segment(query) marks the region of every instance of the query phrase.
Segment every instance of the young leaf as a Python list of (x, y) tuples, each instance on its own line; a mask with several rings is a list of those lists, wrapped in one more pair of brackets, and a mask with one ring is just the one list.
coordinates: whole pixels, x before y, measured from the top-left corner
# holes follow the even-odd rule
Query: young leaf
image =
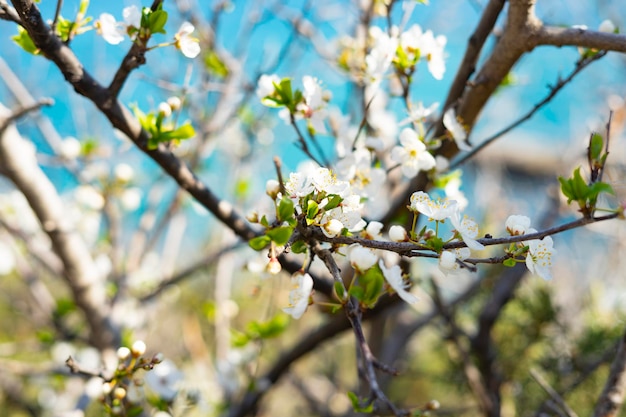
[(284, 246), (289, 240), (293, 232), (293, 227), (287, 226), (281, 226), (283, 227), (278, 227), (267, 231), (266, 233), (269, 238), (279, 246)]
[(263, 249), (271, 242), (271, 238), (267, 236), (263, 235), (264, 236), (259, 236), (252, 239), (248, 242), (249, 246), (253, 249), (259, 251)]
[(19, 46), (27, 52), (36, 55), (40, 53), (40, 50), (35, 45), (27, 31), (21, 26), (17, 26), (18, 34), (10, 38)]
[(277, 212), (278, 221), (282, 222), (294, 217), (294, 203), (289, 197), (285, 196), (280, 200), (278, 207), (278, 214)]
[(598, 161), (603, 150), (604, 144), (603, 139), (601, 135), (597, 133), (593, 133), (590, 138), (589, 153), (590, 159), (593, 161)]

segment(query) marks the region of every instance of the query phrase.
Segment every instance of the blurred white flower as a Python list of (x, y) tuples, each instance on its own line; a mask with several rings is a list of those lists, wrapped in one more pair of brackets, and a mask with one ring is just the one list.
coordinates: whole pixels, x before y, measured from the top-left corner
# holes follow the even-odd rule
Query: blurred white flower
[(175, 35), (175, 45), (186, 57), (190, 58), (194, 58), (200, 54), (201, 50), (198, 39), (191, 36), (195, 28), (191, 23), (187, 22), (183, 22), (177, 33)]
[(439, 269), (445, 274), (453, 273), (460, 270), (460, 266), (457, 260), (464, 260), (468, 258), (471, 254), (470, 249), (466, 247), (452, 250), (448, 250), (444, 251), (440, 254), (439, 263)]
[(2, 242), (0, 242), (0, 276), (8, 274), (14, 270), (16, 266), (16, 261), (15, 256), (13, 252), (9, 246)]
[(114, 171), (114, 175), (117, 181), (124, 183), (128, 182), (132, 180), (134, 176), (134, 171), (132, 167), (128, 164), (124, 163), (120, 163), (115, 166)]
[(615, 33), (616, 29), (616, 28), (615, 24), (609, 19), (605, 19), (607, 20), (602, 21), (600, 25), (598, 30), (601, 32), (608, 33)]
[(116, 45), (120, 43), (124, 40), (124, 32), (121, 30), (120, 25), (116, 20), (114, 16), (108, 13), (102, 13), (98, 19), (93, 23), (96, 29), (98, 34), (102, 35), (105, 41), (112, 45)]
[(273, 96), (275, 92), (275, 85), (273, 84), (279, 85), (281, 81), (280, 77), (275, 74), (270, 75), (262, 74), (259, 79), (257, 85), (256, 93), (257, 97), (263, 101), (264, 97)]
[(74, 137), (67, 137), (62, 141), (60, 149), (60, 154), (64, 159), (69, 160), (73, 160), (80, 156), (81, 150), (81, 144), (79, 140)]
[(160, 364), (155, 365), (153, 369), (145, 374), (145, 381), (149, 388), (157, 394), (162, 399), (166, 401), (172, 401), (178, 392), (180, 384), (183, 379), (183, 375), (172, 361), (165, 359)]
[(123, 209), (129, 212), (132, 212), (138, 209), (141, 203), (142, 197), (142, 193), (141, 188), (135, 187), (124, 189), (120, 196), (120, 202)]
[(105, 204), (105, 200), (101, 193), (96, 190), (93, 186), (87, 185), (80, 185), (75, 189), (74, 193), (75, 199), (78, 203), (87, 208), (94, 210), (101, 210)]

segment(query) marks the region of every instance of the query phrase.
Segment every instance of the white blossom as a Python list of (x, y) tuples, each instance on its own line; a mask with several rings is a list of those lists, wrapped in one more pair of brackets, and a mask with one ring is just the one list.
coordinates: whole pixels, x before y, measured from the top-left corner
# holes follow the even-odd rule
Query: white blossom
[(447, 250), (441, 252), (439, 259), (439, 269), (446, 275), (450, 273), (458, 272), (460, 270), (460, 266), (457, 260), (463, 260), (468, 259), (471, 253), (469, 248), (457, 248), (459, 249)]
[(13, 252), (10, 247), (2, 242), (0, 242), (0, 276), (7, 275), (15, 269), (16, 265), (16, 261), (15, 256)]
[(348, 257), (350, 261), (351, 266), (356, 270), (360, 272), (364, 272), (374, 266), (378, 260), (378, 257), (372, 249), (361, 246), (355, 244), (349, 248), (348, 253)]
[(291, 290), (289, 296), (289, 306), (282, 309), (284, 312), (290, 315), (295, 319), (299, 319), (303, 315), (309, 304), (309, 300), (313, 287), (313, 279), (308, 273), (296, 272), (291, 279)]
[(609, 19), (605, 19), (607, 20), (602, 21), (598, 29), (600, 32), (609, 33), (615, 33), (616, 29), (616, 28), (615, 24)]
[(407, 291), (409, 284), (404, 282), (401, 269), (398, 265), (394, 265), (390, 268), (387, 268), (382, 260), (379, 260), (379, 266), (385, 279), (389, 285), (398, 295), (401, 299), (410, 304), (415, 304), (419, 299), (414, 295)]
[(179, 391), (179, 386), (183, 379), (183, 375), (172, 361), (165, 359), (144, 375), (145, 381), (149, 388), (157, 394), (162, 399), (166, 401), (172, 401)]
[(114, 45), (121, 43), (124, 39), (124, 31), (120, 29), (120, 24), (116, 20), (114, 16), (108, 13), (102, 13), (99, 18), (99, 19), (95, 21), (95, 26), (98, 34), (102, 35), (103, 39), (108, 43)]
[(406, 230), (403, 226), (398, 225), (394, 225), (390, 227), (389, 232), (389, 239), (395, 242), (404, 242), (408, 240), (409, 238), (408, 234)]
[(190, 58), (194, 58), (200, 54), (201, 50), (198, 39), (191, 36), (195, 28), (190, 22), (183, 22), (177, 33), (174, 35), (175, 41), (175, 45), (177, 49), (181, 50), (184, 56)]
[[(278, 75), (274, 74), (270, 75), (264, 74), (259, 78), (257, 85), (256, 93), (257, 97), (263, 101), (263, 99), (269, 96), (273, 96), (275, 92), (275, 83), (276, 85), (280, 84), (281, 79)], [(266, 104), (265, 102), (262, 103)]]
[(467, 133), (464, 127), (457, 119), (455, 108), (450, 107), (444, 114), (443, 120), (443, 124), (450, 133), (455, 141), (458, 148), (462, 151), (470, 151), (471, 147), (466, 142), (467, 137)]
[(80, 141), (74, 137), (67, 137), (62, 141), (60, 149), (60, 154), (64, 159), (69, 160), (73, 160), (80, 156), (81, 150), (82, 149)]
[(421, 213), (425, 215), (430, 219), (440, 221), (450, 217), (458, 210), (457, 203), (455, 200), (441, 200), (435, 201), (431, 200), (427, 193), (421, 191), (413, 193), (410, 199), (410, 209)]
[(485, 249), (483, 245), (475, 240), (477, 236), (479, 231), (477, 223), (473, 220), (466, 216), (462, 217), (457, 209), (450, 218), (452, 224), (456, 231), (461, 235), (462, 239), (470, 249), (479, 250)]
[(417, 133), (412, 129), (406, 128), (401, 131), (400, 138), (401, 146), (397, 146), (392, 149), (391, 156), (392, 160), (401, 164), (401, 168), (404, 175), (410, 178), (415, 177), (421, 171), (427, 171), (435, 167), (436, 163), (435, 159), (431, 153), (427, 149), (425, 145), (420, 139)]
[(553, 240), (549, 235), (540, 240), (532, 240), (525, 242), (529, 247), (528, 253), (526, 259), (526, 265), (530, 272), (536, 274), (545, 279), (548, 280), (552, 279), (552, 275), (550, 269), (552, 265), (552, 258), (557, 251), (553, 248)]
[(529, 217), (521, 215), (510, 215), (507, 219), (505, 223), (506, 230), (513, 236), (526, 234), (529, 230), (531, 221)]

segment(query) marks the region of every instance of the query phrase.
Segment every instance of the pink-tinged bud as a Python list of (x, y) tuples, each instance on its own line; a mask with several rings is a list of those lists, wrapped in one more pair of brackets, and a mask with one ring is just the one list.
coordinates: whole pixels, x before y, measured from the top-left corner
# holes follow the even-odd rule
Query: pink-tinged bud
[(271, 257), (269, 262), (267, 266), (267, 269), (270, 274), (275, 275), (279, 273), (282, 269), (282, 267), (280, 263), (276, 257)]

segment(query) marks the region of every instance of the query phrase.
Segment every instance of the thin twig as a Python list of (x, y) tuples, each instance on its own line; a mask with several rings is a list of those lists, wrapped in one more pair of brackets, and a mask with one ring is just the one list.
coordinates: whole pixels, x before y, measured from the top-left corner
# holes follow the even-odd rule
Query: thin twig
[(38, 110), (42, 107), (46, 106), (50, 106), (54, 104), (54, 100), (48, 98), (44, 98), (27, 106), (21, 107), (17, 109), (11, 111), (11, 114), (4, 116), (0, 115), (0, 137), (8, 126), (12, 123), (16, 121), (30, 112)]
[(541, 101), (534, 105), (532, 109), (509, 125), (481, 142), (470, 151), (453, 163), (450, 167), (451, 171), (464, 163), (493, 142), (530, 119), (543, 107), (549, 103), (561, 90), (573, 80), (575, 76), (592, 63), (600, 59), (606, 55), (606, 51), (602, 51), (589, 58), (582, 58), (577, 62), (573, 71), (564, 79), (559, 79), (555, 85), (551, 87), (549, 93)]
[(574, 410), (569, 407), (562, 397), (552, 388), (538, 370), (534, 368), (530, 368), (530, 375), (549, 396), (552, 400), (558, 404), (568, 417), (578, 417)]

